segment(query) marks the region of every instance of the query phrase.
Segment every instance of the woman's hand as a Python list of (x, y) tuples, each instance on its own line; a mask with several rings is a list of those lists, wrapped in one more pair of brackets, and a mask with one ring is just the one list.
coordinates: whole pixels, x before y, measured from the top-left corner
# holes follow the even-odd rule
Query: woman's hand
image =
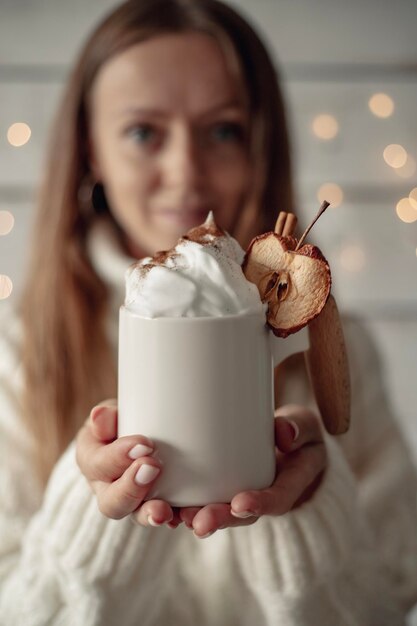
[(207, 537), (222, 528), (252, 524), (262, 515), (282, 515), (309, 499), (319, 485), (326, 466), (327, 458), (319, 418), (307, 408), (296, 405), (286, 405), (275, 411), (275, 433), (277, 472), (274, 483), (265, 490), (242, 492), (236, 495), (230, 504), (211, 504), (201, 507), (173, 508), (163, 500), (143, 501), (161, 472), (162, 467), (156, 456), (150, 456), (156, 453), (154, 445), (148, 438), (139, 435), (117, 438), (117, 407), (115, 401), (107, 401), (95, 407), (77, 437), (77, 462), (97, 496), (99, 509), (107, 517), (119, 519), (131, 513), (139, 524), (157, 526), (167, 523), (171, 528), (176, 528), (182, 521), (200, 538)]
[(142, 525), (158, 526), (167, 523), (174, 528), (181, 522), (178, 516), (178, 512), (174, 512), (168, 503), (161, 500), (143, 501), (160, 474), (162, 467), (158, 459), (152, 455), (156, 452), (154, 444), (147, 438), (139, 435), (117, 438), (117, 410), (116, 401), (108, 400), (93, 408), (88, 419), (77, 435), (76, 459), (79, 466), (97, 497), (99, 508), (103, 515), (113, 519), (120, 519), (134, 512), (133, 518)]
[(204, 538), (222, 528), (253, 524), (261, 515), (283, 515), (310, 498), (320, 483), (327, 461), (326, 451), (318, 415), (305, 407), (297, 405), (286, 405), (275, 410), (275, 435), (277, 470), (275, 481), (269, 488), (258, 491), (253, 490), (237, 494), (232, 500), (231, 504), (212, 504), (202, 507), (180, 508), (179, 515), (188, 527), (193, 529), (197, 537)]

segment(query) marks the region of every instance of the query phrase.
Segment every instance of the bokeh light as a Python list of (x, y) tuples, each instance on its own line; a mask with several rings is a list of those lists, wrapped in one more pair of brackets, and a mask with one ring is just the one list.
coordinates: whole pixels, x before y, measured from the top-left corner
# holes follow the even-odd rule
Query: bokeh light
[(417, 209), (413, 205), (408, 197), (400, 199), (396, 206), (396, 212), (398, 216), (403, 222), (410, 223), (417, 221)]
[(15, 147), (20, 147), (26, 144), (29, 140), (31, 136), (31, 130), (29, 126), (25, 123), (21, 122), (17, 122), (10, 126), (7, 132), (7, 138), (10, 144)]
[(320, 203), (326, 200), (331, 204), (330, 208), (335, 208), (339, 206), (342, 202), (344, 197), (343, 192), (340, 186), (334, 183), (326, 183), (321, 185), (317, 192), (317, 197)]
[(332, 115), (328, 114), (320, 114), (314, 118), (312, 124), (312, 128), (314, 135), (320, 139), (325, 140), (330, 140), (334, 138), (338, 133), (339, 129), (339, 125), (336, 118)]
[(416, 187), (412, 189), (409, 194), (409, 199), (412, 206), (417, 210), (417, 187)]
[(388, 94), (384, 93), (376, 93), (371, 96), (368, 102), (369, 110), (376, 116), (382, 118), (387, 118), (391, 116), (393, 112), (395, 107), (394, 103), (392, 99)]
[(405, 164), (401, 167), (394, 169), (395, 173), (402, 178), (410, 178), (415, 175), (416, 169), (416, 162), (414, 158), (407, 154), (407, 158)]
[(6, 275), (1, 275), (0, 273), (0, 300), (8, 298), (12, 292), (13, 286), (11, 279)]
[(404, 166), (407, 160), (407, 153), (405, 149), (401, 145), (397, 144), (391, 144), (385, 147), (383, 154), (383, 157), (385, 161), (390, 167), (395, 168), (400, 168)]
[(357, 272), (361, 271), (364, 267), (366, 263), (366, 256), (364, 251), (362, 247), (357, 244), (348, 244), (343, 247), (340, 252), (339, 259), (341, 265), (346, 271), (351, 272)]
[(13, 228), (14, 224), (14, 216), (8, 211), (4, 210), (0, 210), (0, 236), (9, 234)]

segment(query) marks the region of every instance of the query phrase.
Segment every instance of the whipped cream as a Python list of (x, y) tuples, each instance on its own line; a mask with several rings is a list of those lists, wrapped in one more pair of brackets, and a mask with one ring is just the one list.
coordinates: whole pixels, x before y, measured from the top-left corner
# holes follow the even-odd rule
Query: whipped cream
[(154, 257), (146, 257), (133, 265), (126, 271), (126, 293), (125, 306), (130, 310), (144, 317), (202, 317), (223, 316), (247, 313), (265, 313), (267, 306), (261, 302), (257, 286), (246, 279), (241, 267), (245, 252), (236, 240), (216, 225), (211, 211), (203, 225), (190, 230), (171, 250), (157, 253)]

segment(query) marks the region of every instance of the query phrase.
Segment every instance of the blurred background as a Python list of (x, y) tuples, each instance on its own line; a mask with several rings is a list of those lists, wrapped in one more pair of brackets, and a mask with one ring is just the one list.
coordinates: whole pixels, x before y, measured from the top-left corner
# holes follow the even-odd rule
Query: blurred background
[[(233, 0), (233, 4), (253, 22), (263, 36), (280, 69), (284, 85), (293, 145), (300, 223), (304, 228), (315, 214), (323, 198), (333, 203), (316, 227), (310, 240), (321, 247), (332, 266), (335, 295), (342, 311), (358, 315), (373, 338), (381, 358), (386, 390), (409, 442), (417, 465), (417, 164), (417, 37), (417, 2), (413, 0), (350, 0)], [(34, 198), (42, 173), (43, 156), (51, 119), (72, 61), (89, 30), (118, 1), (105, 0), (0, 0), (0, 306), (17, 299), (26, 267), (28, 238), (34, 213)], [(416, 611), (410, 622), (417, 624)]]
[[(417, 4), (415, 0), (374, 0), (345, 2), (338, 0), (233, 0), (234, 4), (256, 25), (275, 58), (283, 78), (292, 137), (301, 227), (307, 226), (324, 197), (333, 203), (315, 228), (311, 240), (322, 248), (333, 270), (335, 295), (342, 310), (359, 316), (374, 339), (382, 361), (386, 388), (417, 460), (417, 389), (416, 374), (417, 352), (417, 58)], [(0, 0), (0, 304), (17, 299), (27, 263), (27, 246), (34, 210), (34, 198), (42, 173), (43, 155), (52, 115), (72, 61), (89, 30), (118, 1), (101, 0)]]

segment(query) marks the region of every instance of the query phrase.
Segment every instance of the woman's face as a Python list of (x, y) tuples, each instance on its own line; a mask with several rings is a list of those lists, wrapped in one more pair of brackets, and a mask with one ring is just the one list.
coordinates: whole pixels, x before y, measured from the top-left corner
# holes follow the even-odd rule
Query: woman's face
[(125, 234), (129, 252), (138, 257), (172, 247), (188, 229), (203, 222), (209, 210), (213, 210), (219, 226), (230, 230), (250, 188), (252, 171), (248, 154), (248, 114), (239, 89), (227, 67), (219, 45), (208, 35), (196, 33), (162, 35), (132, 46), (109, 60), (100, 70), (92, 88), (90, 144), (91, 165), (95, 176), (104, 186), (107, 199), (113, 215)]

